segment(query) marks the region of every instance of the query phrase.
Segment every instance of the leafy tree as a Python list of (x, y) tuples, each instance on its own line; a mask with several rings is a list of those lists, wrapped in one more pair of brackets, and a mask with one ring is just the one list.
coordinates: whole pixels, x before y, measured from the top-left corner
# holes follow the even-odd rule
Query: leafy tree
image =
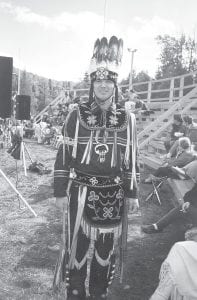
[(144, 71), (140, 71), (139, 73), (135, 74), (134, 75), (133, 79), (133, 83), (137, 83), (150, 81), (151, 79), (151, 78), (148, 74), (148, 73)]
[(180, 38), (176, 38), (168, 35), (161, 36), (161, 35), (157, 36), (156, 39), (158, 43), (161, 47), (161, 51), (159, 59), (160, 65), (156, 74), (156, 78), (158, 79), (171, 77), (185, 74), (192, 71), (196, 68), (197, 64), (196, 57), (195, 58), (196, 50), (196, 45), (195, 41), (191, 38), (187, 38), (183, 33)]

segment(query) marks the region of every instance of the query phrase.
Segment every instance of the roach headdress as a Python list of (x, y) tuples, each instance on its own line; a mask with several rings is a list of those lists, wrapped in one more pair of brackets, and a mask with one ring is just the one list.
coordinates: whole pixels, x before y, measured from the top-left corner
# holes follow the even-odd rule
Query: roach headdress
[(91, 81), (104, 79), (108, 79), (112, 80), (116, 82), (117, 81), (119, 66), (120, 68), (122, 58), (123, 50), (123, 40), (121, 39), (117, 40), (119, 39), (115, 36), (112, 36), (108, 42), (107, 38), (103, 37), (101, 40), (97, 39), (94, 45), (93, 55), (90, 64), (89, 72), (91, 80)]

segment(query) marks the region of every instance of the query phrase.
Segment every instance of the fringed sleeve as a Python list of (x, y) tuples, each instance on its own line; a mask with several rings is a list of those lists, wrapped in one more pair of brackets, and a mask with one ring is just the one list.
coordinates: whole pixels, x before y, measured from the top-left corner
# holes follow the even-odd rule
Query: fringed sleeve
[(137, 131), (136, 124), (135, 115), (131, 113), (129, 116), (129, 121), (127, 131), (127, 144), (123, 169), (124, 169), (124, 180), (125, 196), (129, 198), (138, 198), (137, 191), (138, 193), (138, 185), (140, 177), (139, 168), (138, 146), (137, 135)]
[(58, 150), (54, 167), (54, 196), (57, 197), (62, 197), (66, 196), (66, 191), (69, 177), (70, 169), (70, 164), (72, 160), (72, 151), (75, 143), (73, 138), (75, 135), (75, 131), (76, 119), (77, 111), (73, 109), (68, 115), (62, 130), (63, 138), (63, 144), (61, 145), (60, 146)]

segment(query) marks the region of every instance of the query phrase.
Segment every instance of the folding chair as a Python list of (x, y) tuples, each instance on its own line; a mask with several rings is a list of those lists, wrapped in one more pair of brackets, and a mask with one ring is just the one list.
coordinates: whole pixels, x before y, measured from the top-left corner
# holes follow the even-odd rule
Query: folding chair
[(152, 192), (150, 193), (149, 194), (145, 200), (146, 201), (150, 200), (150, 199), (152, 200), (155, 195), (156, 199), (159, 203), (161, 206), (160, 194), (159, 196), (159, 191), (161, 187), (168, 177), (166, 175), (165, 177), (161, 177), (158, 181), (158, 179), (156, 180), (152, 179), (151, 181), (153, 188)]

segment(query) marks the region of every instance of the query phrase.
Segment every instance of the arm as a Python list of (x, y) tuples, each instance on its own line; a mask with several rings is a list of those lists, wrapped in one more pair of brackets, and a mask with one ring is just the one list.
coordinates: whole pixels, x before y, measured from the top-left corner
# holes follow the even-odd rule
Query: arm
[(74, 130), (73, 127), (74, 120), (73, 115), (77, 113), (73, 111), (68, 115), (64, 125), (63, 128), (62, 133), (64, 137), (65, 143), (61, 144), (58, 150), (58, 152), (56, 158), (54, 169), (54, 196), (59, 198), (60, 197), (65, 197), (67, 194), (66, 189), (67, 191), (67, 186), (69, 177), (70, 169), (70, 164), (72, 159), (71, 155), (72, 151), (72, 143), (68, 141), (70, 140), (68, 139), (72, 139)]
[(139, 168), (138, 147), (137, 137), (137, 133), (136, 122), (134, 114), (130, 114), (130, 129), (131, 137), (129, 149), (129, 161), (128, 165), (124, 165), (123, 167), (124, 171), (124, 183), (125, 197), (127, 201), (130, 201), (130, 208), (131, 212), (134, 212), (139, 207), (138, 198), (138, 185), (140, 177)]
[(172, 166), (171, 168), (173, 172), (179, 176), (181, 180), (182, 179), (185, 179), (186, 175), (185, 170), (182, 168), (180, 168), (176, 166)]
[(183, 152), (176, 158), (175, 159), (171, 159), (171, 161), (169, 161), (168, 165), (170, 166), (174, 166), (183, 167), (187, 164), (192, 161), (192, 155), (191, 153)]
[(152, 296), (151, 296), (150, 300), (168, 300), (171, 294), (173, 287), (173, 283), (170, 266), (165, 260), (161, 267), (160, 274), (160, 281), (157, 288)]

